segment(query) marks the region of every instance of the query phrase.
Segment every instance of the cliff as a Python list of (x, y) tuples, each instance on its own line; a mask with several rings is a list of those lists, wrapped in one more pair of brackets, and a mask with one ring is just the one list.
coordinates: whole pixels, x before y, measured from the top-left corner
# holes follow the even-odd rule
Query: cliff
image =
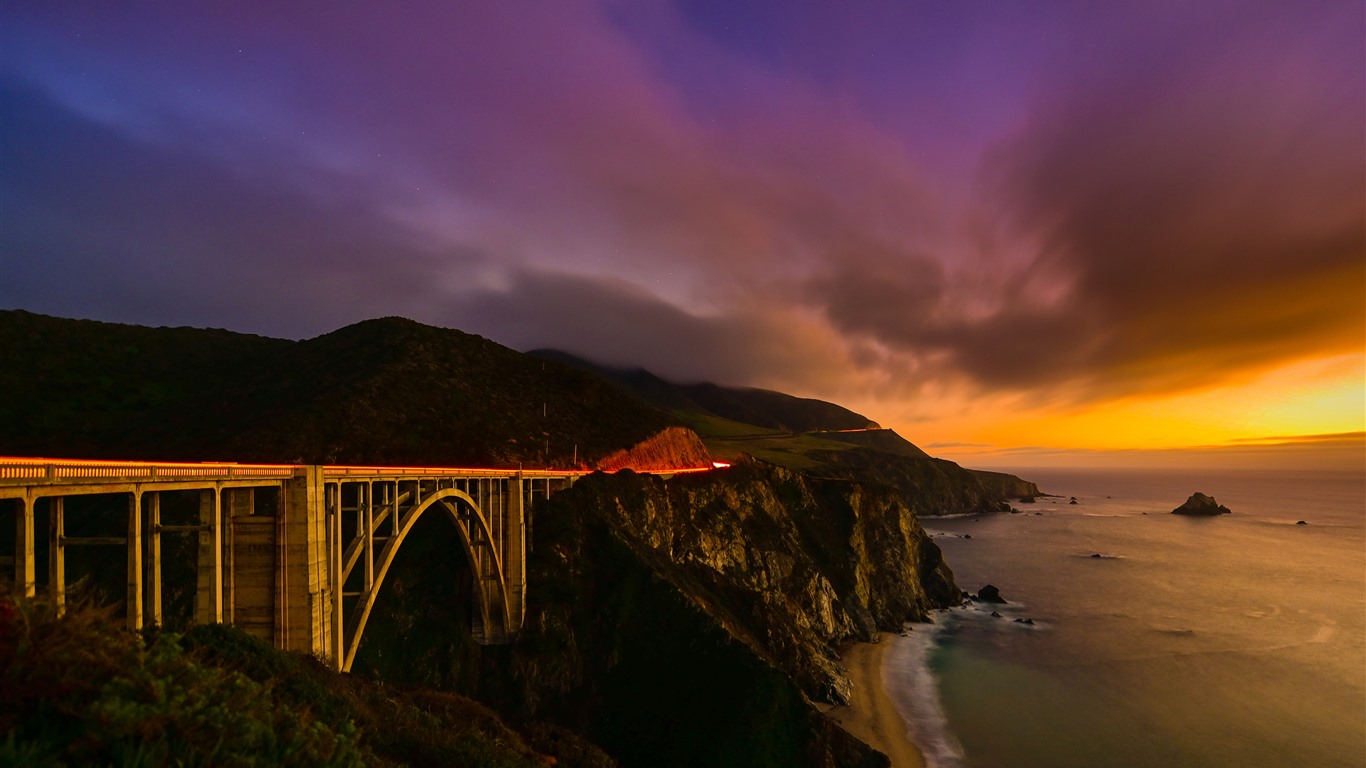
[(863, 448), (853, 448), (848, 450), (821, 452), (818, 456), (824, 464), (817, 471), (823, 475), (883, 485), (895, 491), (917, 515), (928, 516), (962, 513), (1000, 511), (1009, 508), (995, 488), (985, 485), (976, 473), (949, 461), (925, 456), (915, 456)]
[(1036, 483), (1024, 480), (1011, 474), (981, 470), (969, 470), (988, 491), (998, 498), (1007, 499), (1033, 498), (1042, 494)]
[[(625, 766), (879, 766), (885, 759), (819, 713), (812, 701), (846, 701), (852, 687), (837, 657), (848, 644), (926, 617), (936, 607), (956, 604), (959, 592), (940, 553), (895, 491), (839, 480), (815, 480), (772, 466), (751, 463), (720, 472), (662, 478), (628, 473), (589, 476), (534, 508), (526, 623), (513, 648), (479, 647), (468, 640), (467, 605), (451, 604), (451, 585), (467, 577), (451, 571), (452, 562), (417, 550), (394, 566), (354, 670), (400, 683), (448, 686), (499, 707), (511, 721), (552, 721), (599, 745)], [(438, 552), (448, 533), (437, 520), (417, 535)]]

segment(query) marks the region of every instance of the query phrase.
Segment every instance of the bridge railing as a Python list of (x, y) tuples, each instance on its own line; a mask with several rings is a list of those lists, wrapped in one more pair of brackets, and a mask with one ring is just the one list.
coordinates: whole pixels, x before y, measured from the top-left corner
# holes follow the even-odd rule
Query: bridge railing
[[(288, 479), (304, 466), (293, 464), (242, 464), (231, 462), (154, 462), (0, 457), (0, 484), (17, 485), (75, 483), (102, 481), (217, 480), (275, 478)], [(570, 479), (590, 474), (592, 470), (576, 469), (520, 469), (325, 465), (322, 473), (328, 478), (395, 477), (510, 477), (519, 474), (526, 478)], [(708, 471), (711, 467), (661, 470), (638, 470), (649, 473), (673, 474)]]
[(105, 480), (140, 481), (169, 480), (205, 480), (273, 477), (290, 478), (298, 468), (294, 465), (273, 465), (206, 462), (200, 463), (141, 462), (0, 457), (0, 483), (15, 484), (76, 483)]
[(561, 469), (469, 468), (438, 467), (352, 466), (338, 465), (325, 465), (322, 470), (325, 478), (359, 478), (379, 476), (446, 477), (480, 477), (501, 478), (512, 477), (520, 474), (528, 478), (540, 478), (544, 477), (559, 478), (575, 477), (589, 474), (590, 470), (572, 469)]

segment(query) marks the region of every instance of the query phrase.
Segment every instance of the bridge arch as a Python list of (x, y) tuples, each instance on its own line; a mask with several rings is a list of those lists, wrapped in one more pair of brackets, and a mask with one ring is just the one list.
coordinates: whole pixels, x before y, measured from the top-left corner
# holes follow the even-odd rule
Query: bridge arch
[(388, 572), (403, 542), (418, 520), (429, 510), (438, 509), (446, 513), (456, 528), (462, 547), (473, 571), (473, 588), (476, 611), (472, 619), (472, 633), (478, 643), (504, 642), (513, 627), (508, 600), (506, 580), (502, 562), (486, 514), (469, 494), (457, 488), (448, 488), (424, 497), (420, 503), (403, 513), (394, 532), (380, 550), (372, 586), (361, 594), (347, 622), (341, 671), (350, 671), (368, 620)]

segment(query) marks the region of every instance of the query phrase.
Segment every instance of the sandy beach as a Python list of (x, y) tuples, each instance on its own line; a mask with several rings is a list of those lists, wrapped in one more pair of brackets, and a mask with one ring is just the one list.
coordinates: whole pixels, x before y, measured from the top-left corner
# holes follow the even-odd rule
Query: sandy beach
[(854, 688), (851, 704), (845, 706), (833, 707), (827, 714), (849, 732), (890, 757), (892, 768), (924, 768), (925, 762), (920, 752), (910, 740), (906, 726), (883, 687), (882, 667), (884, 655), (889, 645), (886, 641), (888, 633), (881, 633), (878, 643), (858, 643), (841, 659), (849, 672)]

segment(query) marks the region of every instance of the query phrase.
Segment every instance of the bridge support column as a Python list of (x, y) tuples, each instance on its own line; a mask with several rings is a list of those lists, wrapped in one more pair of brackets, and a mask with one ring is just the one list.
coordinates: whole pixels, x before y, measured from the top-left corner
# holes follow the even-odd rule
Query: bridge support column
[(324, 603), (326, 627), (323, 642), (326, 649), (325, 657), (330, 660), (335, 670), (342, 671), (345, 663), (345, 651), (343, 643), (344, 629), (344, 581), (342, 577), (343, 565), (341, 561), (342, 533), (341, 509), (342, 505), (342, 488), (340, 483), (336, 485), (335, 506), (326, 517), (328, 524), (326, 555), (328, 565), (326, 594), (328, 598)]
[(126, 597), (127, 615), (127, 625), (130, 630), (137, 631), (143, 628), (143, 587), (142, 548), (143, 544), (141, 510), (141, 492), (135, 490), (130, 494), (128, 511), (127, 544), (127, 593)]
[(57, 496), (49, 498), (49, 595), (57, 615), (62, 616), (65, 611), (64, 514), (64, 497)]
[(221, 499), (219, 490), (215, 488), (200, 492), (197, 570), (197, 584), (195, 604), (195, 622), (199, 624), (223, 623), (222, 573)]
[(504, 547), (502, 557), (505, 573), (508, 606), (511, 620), (509, 632), (519, 631), (524, 620), (525, 576), (525, 530), (523, 476), (520, 471), (514, 478), (507, 480), (506, 491), (503, 495), (506, 503), (503, 525)]
[(253, 515), (255, 500), (255, 490), (251, 488), (235, 488), (222, 491), (227, 495), (227, 512), (224, 531), (224, 557), (225, 561), (224, 580), (225, 593), (224, 602), (224, 611), (227, 623), (237, 625), (236, 607), (238, 603), (237, 590), (237, 564), (236, 560), (237, 546), (236, 536), (239, 518)]
[(332, 553), (328, 550), (329, 536), (322, 468), (318, 466), (299, 467), (293, 479), (285, 483), (282, 530), (284, 543), (278, 578), (282, 584), (284, 637), (283, 647), (332, 659), (334, 665), (339, 663), (333, 629), (334, 583), (332, 576)]
[(148, 611), (147, 621), (153, 625), (163, 624), (161, 552), (161, 493), (153, 491), (150, 495), (147, 526), (147, 573), (146, 592)]
[(27, 496), (19, 500), (20, 506), (16, 520), (16, 531), (14, 573), (14, 582), (17, 594), (31, 599), (36, 593), (35, 551), (34, 528), (35, 524), (34, 507), (37, 500)]
[(374, 580), (374, 542), (373, 483), (368, 483), (360, 486), (361, 491), (365, 494), (364, 500), (357, 502), (362, 505), (363, 515), (361, 530), (363, 537), (363, 562), (364, 566), (363, 579), (363, 591), (368, 593), (373, 588)]

